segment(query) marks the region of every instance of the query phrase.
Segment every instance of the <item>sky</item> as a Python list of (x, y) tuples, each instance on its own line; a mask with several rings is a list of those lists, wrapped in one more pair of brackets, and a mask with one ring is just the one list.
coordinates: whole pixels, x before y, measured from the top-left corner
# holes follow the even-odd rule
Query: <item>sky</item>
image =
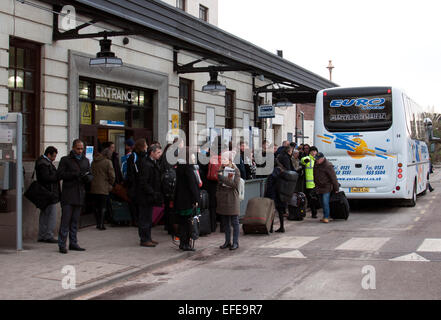
[(441, 1), (437, 0), (368, 0), (270, 0), (219, 0), (219, 27), (224, 30), (252, 43), (273, 53), (283, 49), (284, 58), (329, 80), (328, 63), (331, 59), (333, 64), (332, 81), (341, 86), (353, 86), (378, 85), (393, 86), (403, 89), (410, 98), (430, 112), (441, 112)]

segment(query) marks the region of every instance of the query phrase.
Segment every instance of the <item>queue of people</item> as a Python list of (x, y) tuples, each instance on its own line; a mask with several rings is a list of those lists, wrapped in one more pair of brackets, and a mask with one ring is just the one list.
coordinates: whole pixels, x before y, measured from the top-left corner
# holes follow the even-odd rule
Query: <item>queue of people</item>
[[(215, 232), (219, 221), (220, 231), (225, 233), (225, 242), (220, 248), (234, 250), (239, 249), (239, 220), (240, 210), (239, 187), (241, 179), (246, 180), (256, 178), (256, 169), (266, 164), (256, 164), (252, 152), (247, 152), (248, 146), (243, 140), (235, 149), (230, 145), (222, 154), (219, 140), (217, 149), (213, 147), (200, 151), (211, 159), (216, 158), (220, 163), (201, 164), (184, 146), (184, 142), (178, 138), (172, 144), (168, 144), (163, 152), (159, 142), (153, 142), (149, 147), (145, 139), (128, 139), (125, 144), (125, 155), (121, 157), (121, 167), (113, 143), (102, 143), (103, 151), (94, 153), (92, 165), (84, 154), (84, 143), (78, 139), (74, 140), (70, 154), (61, 159), (57, 170), (54, 165), (58, 152), (55, 147), (48, 147), (45, 152), (36, 162), (37, 182), (58, 196), (56, 202), (41, 210), (38, 242), (58, 243), (60, 253), (66, 253), (70, 250), (85, 251), (79, 244), (77, 237), (79, 218), (86, 201), (86, 192), (94, 197), (96, 226), (100, 230), (106, 230), (105, 225), (106, 213), (111, 205), (109, 198), (110, 193), (116, 193), (128, 201), (132, 225), (137, 227), (140, 240), (140, 246), (154, 248), (159, 243), (151, 238), (153, 207), (164, 206), (164, 229), (175, 238), (179, 238), (179, 248), (184, 251), (194, 251), (190, 243), (191, 217), (199, 213), (202, 189), (208, 192), (211, 232)], [(329, 222), (329, 194), (340, 190), (333, 167), (316, 148), (305, 144), (297, 147), (295, 143), (284, 142), (282, 146), (273, 151), (266, 139), (261, 146), (265, 157), (274, 153), (275, 167), (271, 175), (257, 177), (267, 179), (265, 196), (274, 200), (281, 225), (275, 232), (285, 232), (284, 223), (288, 203), (280, 201), (275, 186), (282, 171), (296, 171), (299, 176), (295, 190), (301, 192), (305, 191), (311, 210), (312, 218), (317, 218), (317, 213), (315, 197), (320, 197), (324, 212), (323, 222)], [(56, 222), (56, 205), (57, 201), (61, 202), (62, 213), (58, 239), (55, 239), (53, 232)], [(168, 163), (167, 155), (172, 145), (178, 146), (173, 155), (178, 159), (177, 163)], [(213, 150), (218, 150), (216, 154), (209, 154)], [(225, 175), (226, 167), (231, 174)]]

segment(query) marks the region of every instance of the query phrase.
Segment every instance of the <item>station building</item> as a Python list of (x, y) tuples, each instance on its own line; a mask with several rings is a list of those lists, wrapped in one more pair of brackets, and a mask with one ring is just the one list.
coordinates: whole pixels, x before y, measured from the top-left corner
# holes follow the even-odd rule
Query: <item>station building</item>
[[(47, 146), (55, 146), (59, 152), (57, 161), (69, 152), (73, 140), (80, 137), (87, 145), (98, 147), (100, 142), (113, 141), (122, 156), (126, 138), (147, 138), (148, 142), (158, 139), (164, 146), (170, 138), (169, 129), (178, 128), (188, 132), (190, 121), (197, 121), (199, 130), (206, 128), (247, 128), (274, 129), (273, 142), (279, 144), (284, 140), (295, 140), (299, 133), (296, 129), (296, 104), (314, 103), (316, 92), (337, 85), (273, 53), (269, 52), (218, 28), (218, 0), (168, 0), (164, 1), (144, 0), (130, 1), (92, 0), (2, 0), (0, 6), (0, 113), (21, 112), (24, 118), (23, 137), (24, 183), (26, 187), (30, 184), (35, 161)], [(0, 245), (15, 243), (15, 213), (12, 205), (6, 212), (0, 213)], [(36, 238), (38, 227), (38, 211), (25, 199), (23, 205), (23, 234), (25, 239)], [(275, 119), (262, 119), (258, 117), (258, 106), (288, 100), (294, 107), (276, 108)], [(217, 79), (225, 89), (215, 94), (202, 88)], [(114, 59), (108, 59), (106, 66), (102, 60), (90, 60), (101, 56), (108, 57), (109, 50), (122, 62), (121, 66), (109, 67), (109, 63), (119, 63)], [(15, 190), (9, 190), (1, 195), (10, 201), (15, 195)]]

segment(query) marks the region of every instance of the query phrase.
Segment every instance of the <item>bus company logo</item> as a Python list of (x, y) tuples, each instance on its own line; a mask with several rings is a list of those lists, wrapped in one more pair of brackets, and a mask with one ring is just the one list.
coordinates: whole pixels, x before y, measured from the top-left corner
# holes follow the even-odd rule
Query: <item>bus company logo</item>
[(330, 103), (330, 107), (334, 108), (347, 107), (353, 107), (351, 106), (359, 107), (364, 110), (379, 109), (384, 109), (384, 104), (387, 100), (384, 98), (380, 98), (376, 97), (378, 98), (368, 99), (364, 98), (352, 99), (340, 99), (332, 100)]
[(373, 149), (369, 148), (368, 144), (362, 139), (360, 133), (340, 133), (342, 134), (327, 135), (329, 134), (321, 135), (317, 135), (317, 137), (322, 139), (322, 143), (323, 142), (330, 144), (334, 143), (336, 149), (346, 150), (348, 155), (355, 159), (361, 159), (367, 156), (378, 157), (384, 159), (386, 159), (394, 156), (387, 154), (387, 150), (376, 147)]

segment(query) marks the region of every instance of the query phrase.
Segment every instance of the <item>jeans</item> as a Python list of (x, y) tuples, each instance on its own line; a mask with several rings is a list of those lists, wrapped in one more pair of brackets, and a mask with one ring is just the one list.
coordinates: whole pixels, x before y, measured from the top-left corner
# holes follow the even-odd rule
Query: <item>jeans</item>
[(49, 240), (54, 238), (54, 230), (56, 226), (56, 215), (57, 213), (56, 204), (52, 204), (40, 212), (39, 221), (39, 227), (38, 240)]
[(330, 193), (320, 194), (322, 203), (324, 218), (325, 219), (329, 219), (330, 215), (330, 208), (329, 204), (330, 200)]
[(151, 241), (152, 240), (151, 235), (152, 221), (153, 207), (151, 206), (142, 206), (138, 205), (138, 231), (140, 239), (142, 243)]
[(240, 229), (239, 224), (239, 216), (230, 216), (222, 215), (222, 220), (224, 228), (225, 234), (225, 242), (227, 243), (231, 243), (231, 223), (233, 226), (233, 244), (237, 244), (238, 245)]
[(62, 208), (61, 224), (60, 226), (58, 242), (60, 248), (65, 248), (67, 240), (69, 234), (69, 244), (73, 246), (78, 246), (77, 240), (77, 236), (78, 224), (81, 212), (81, 206), (65, 205)]

